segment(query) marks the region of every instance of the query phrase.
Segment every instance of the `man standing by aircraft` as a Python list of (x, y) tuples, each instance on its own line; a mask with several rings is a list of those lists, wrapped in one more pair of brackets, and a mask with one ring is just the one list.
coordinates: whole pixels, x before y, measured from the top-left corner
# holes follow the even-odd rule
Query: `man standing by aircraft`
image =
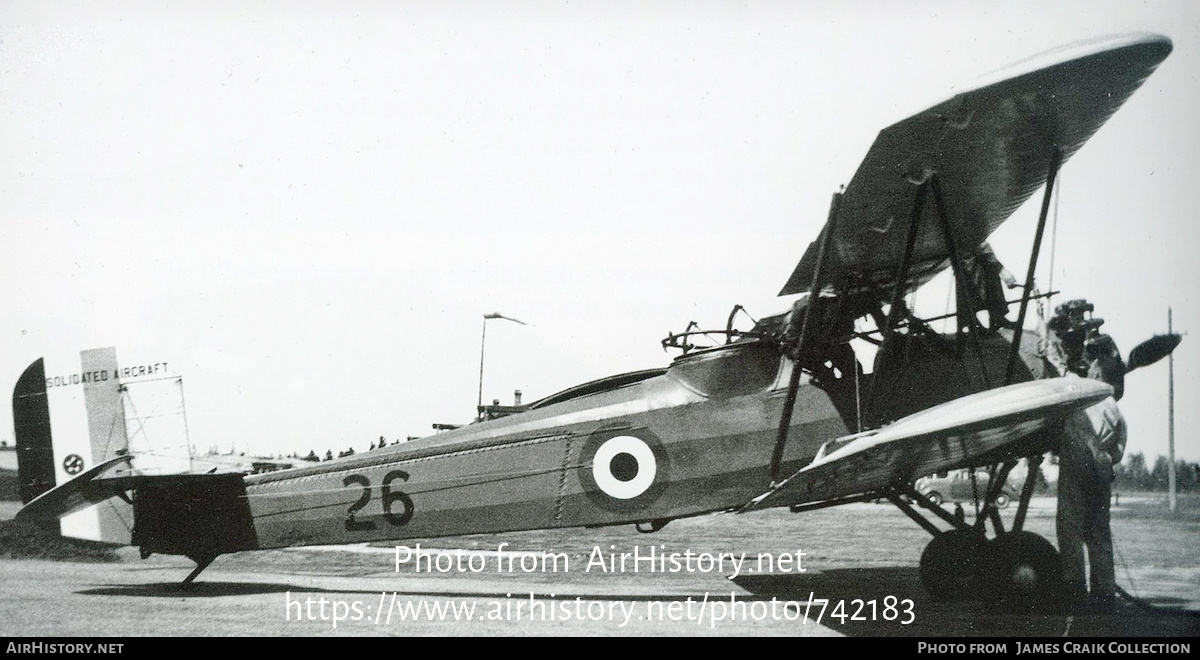
[[(1015, 327), (1015, 323), (1007, 319), (1008, 305), (1004, 288), (1012, 289), (1021, 286), (1011, 272), (1000, 262), (989, 242), (983, 242), (973, 254), (964, 255), (963, 263), (967, 278), (973, 285), (976, 305), (975, 312), (986, 311), (988, 315), (988, 326), (992, 331)], [(965, 292), (960, 291), (958, 295), (958, 308), (965, 310), (974, 308)]]
[[(1083, 410), (1076, 411), (1065, 420), (1059, 453), (1059, 470), (1057, 516), (1057, 534), (1069, 606), (1076, 610), (1088, 606), (1096, 613), (1112, 612), (1116, 587), (1109, 510), (1114, 465), (1121, 461), (1127, 438), (1126, 423), (1115, 401), (1122, 396), (1125, 366), (1119, 357), (1104, 353), (1091, 361), (1087, 376), (1107, 383), (1114, 388), (1114, 396)], [(1090, 599), (1084, 563), (1085, 545), (1091, 572)]]
[(985, 242), (977, 250), (975, 269), (976, 287), (981, 300), (981, 306), (989, 313), (989, 325), (992, 330), (1015, 327), (1015, 323), (1007, 319), (1008, 305), (1002, 284), (1010, 290), (1020, 286), (1014, 276), (998, 259), (989, 243)]

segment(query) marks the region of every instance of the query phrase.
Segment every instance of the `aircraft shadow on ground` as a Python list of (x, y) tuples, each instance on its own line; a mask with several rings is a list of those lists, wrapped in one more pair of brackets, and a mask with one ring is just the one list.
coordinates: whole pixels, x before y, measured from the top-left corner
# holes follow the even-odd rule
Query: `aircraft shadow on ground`
[[(305, 594), (380, 594), (380, 589), (334, 589), (278, 583), (198, 581), (186, 586), (178, 582), (165, 582), (131, 585), (103, 585), (76, 591), (80, 595), (191, 598), (204, 598), (282, 593)], [(466, 590), (421, 590), (387, 589), (381, 590), (389, 595), (395, 593), (397, 597), (492, 599), (528, 598), (531, 593), (539, 600), (572, 601), (579, 599), (586, 601), (684, 602), (690, 600), (699, 603), (703, 598), (703, 594), (693, 593), (644, 594), (614, 593), (591, 593), (556, 589), (542, 584), (534, 588), (523, 588), (504, 591)], [(771, 594), (740, 594), (736, 595), (739, 601), (770, 601)], [(716, 599), (721, 594), (711, 594), (710, 599)]]
[[(1150, 608), (1124, 606), (1116, 615), (1068, 617), (1055, 612), (1022, 612), (1004, 604), (986, 604), (980, 601), (944, 603), (931, 600), (922, 587), (916, 567), (878, 567), (838, 569), (800, 574), (739, 576), (731, 581), (762, 599), (796, 602), (809, 613), (807, 625), (814, 623), (821, 609), (819, 599), (829, 599), (820, 624), (848, 636), (907, 636), (930, 635), (975, 636), (1140, 636), (1145, 635), (1200, 636), (1200, 615), (1167, 606), (1169, 601), (1177, 605), (1178, 599), (1155, 599)], [(908, 604), (900, 604), (898, 615), (885, 618), (885, 600), (890, 596), (912, 602), (910, 617)], [(846, 603), (839, 613), (835, 608), (839, 601)], [(807, 606), (811, 595), (814, 605)]]
[[(911, 566), (837, 569), (800, 574), (744, 575), (730, 580), (747, 593), (732, 590), (740, 609), (722, 610), (739, 619), (761, 618), (773, 609), (798, 626), (821, 626), (849, 636), (917, 636), (921, 635), (986, 636), (1138, 636), (1143, 635), (1200, 636), (1200, 615), (1165, 607), (1170, 599), (1156, 598), (1152, 608), (1126, 607), (1118, 615), (1069, 617), (1056, 614), (1017, 613), (1000, 605), (989, 605), (976, 601), (941, 603), (932, 601), (923, 590), (917, 570)], [(283, 583), (198, 581), (186, 586), (178, 582), (160, 582), (130, 585), (99, 585), (75, 592), (82, 595), (175, 598), (211, 598), (283, 593), (304, 594), (379, 594), (379, 589), (333, 589)], [(583, 601), (699, 602), (704, 595), (693, 592), (664, 594), (587, 593), (539, 585), (518, 590), (383, 590), (401, 597), (420, 598), (519, 599), (533, 593), (540, 600)], [(709, 601), (729, 600), (729, 592), (709, 594)], [(820, 599), (829, 601), (821, 613)], [(892, 610), (885, 610), (889, 602), (895, 603)]]
[(331, 593), (365, 593), (360, 590), (333, 590), (284, 584), (235, 582), (196, 582), (189, 585), (182, 585), (179, 581), (130, 585), (103, 585), (85, 589), (75, 592), (82, 595), (187, 598), (204, 598), (292, 592)]

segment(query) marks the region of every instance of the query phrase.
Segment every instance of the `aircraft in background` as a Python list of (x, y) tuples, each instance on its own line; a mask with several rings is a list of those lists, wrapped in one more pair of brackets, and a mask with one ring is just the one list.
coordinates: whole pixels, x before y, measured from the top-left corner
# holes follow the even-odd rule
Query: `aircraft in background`
[[(935, 536), (920, 559), (923, 583), (938, 598), (967, 597), (982, 580), (994, 597), (1035, 603), (1052, 593), (1058, 571), (1056, 550), (1045, 539), (1021, 530), (1033, 485), (1026, 479), (1012, 525), (1006, 530), (989, 492), (973, 523), (951, 516), (912, 487), (918, 476), (989, 465), (997, 489), (1019, 457), (1039, 457), (1055, 445), (1055, 425), (1069, 413), (1111, 396), (1110, 386), (1088, 379), (1045, 378), (1035, 339), (1022, 333), (1048, 204), (1056, 173), (1173, 50), (1169, 39), (1155, 35), (1126, 35), (1070, 47), (1038, 57), (883, 130), (843, 192), (834, 194), (826, 226), (798, 263), (779, 295), (806, 293), (788, 310), (740, 331), (731, 318), (723, 330), (672, 333), (663, 344), (683, 351), (669, 365), (592, 381), (513, 409), (478, 422), (372, 452), (265, 474), (155, 472), (141, 468), (135, 451), (123, 453), (96, 436), (74, 472), (60, 471), (65, 439), (39, 431), (52, 392), (36, 362), (22, 377), (13, 398), (23, 462), (48, 451), (56, 477), (17, 515), (21, 518), (58, 517), (116, 503), (130, 516), (120, 534), (100, 537), (139, 546), (142, 553), (183, 554), (198, 563), (185, 584), (223, 553), (303, 545), (336, 544), (553, 528), (633, 524), (650, 533), (681, 517), (789, 506), (794, 512), (886, 497)], [(1043, 185), (1042, 212), (1015, 329), (994, 331), (980, 324), (972, 263), (989, 235)], [(906, 296), (949, 267), (961, 297), (953, 334), (939, 334), (904, 305)], [(873, 371), (864, 373), (852, 343), (857, 338), (877, 345)], [(104, 429), (119, 409), (94, 407), (89, 399), (89, 429)], [(694, 343), (700, 335), (721, 336), (721, 344), (702, 348)], [(946, 532), (910, 504), (911, 499), (951, 528)], [(86, 393), (119, 384), (82, 384)]]
[[(81, 351), (78, 362), (62, 359), (38, 359), (25, 370), (14, 389), (13, 406), (16, 441), (19, 494), (23, 502), (72, 479), (102, 460), (120, 456), (131, 457), (131, 468), (140, 474), (225, 473), (241, 475), (293, 468), (303, 461), (241, 454), (196, 451), (188, 434), (182, 376), (172, 371), (166, 361), (120, 367), (114, 347)], [(59, 528), (64, 536), (128, 545), (134, 517), (131, 503), (115, 498), (62, 517)]]

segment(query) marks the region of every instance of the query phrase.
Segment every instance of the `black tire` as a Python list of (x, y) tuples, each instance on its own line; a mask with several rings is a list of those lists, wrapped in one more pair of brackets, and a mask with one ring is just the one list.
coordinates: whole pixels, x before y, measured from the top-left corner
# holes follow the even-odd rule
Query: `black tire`
[(934, 537), (922, 552), (919, 571), (923, 586), (935, 601), (956, 601), (968, 599), (976, 593), (986, 541), (983, 537), (970, 530), (951, 530)]
[(981, 593), (988, 601), (1001, 601), (1016, 611), (1051, 611), (1058, 607), (1064, 590), (1061, 565), (1058, 552), (1050, 542), (1035, 533), (1023, 531), (1003, 534), (987, 543), (981, 568), (982, 581)]
[(943, 499), (939, 492), (935, 491), (931, 491), (925, 495), (934, 505), (939, 506), (943, 503)]
[(1007, 507), (1010, 502), (1010, 498), (1007, 493), (1001, 492), (996, 497), (994, 500), (995, 506), (999, 509), (1003, 509)]

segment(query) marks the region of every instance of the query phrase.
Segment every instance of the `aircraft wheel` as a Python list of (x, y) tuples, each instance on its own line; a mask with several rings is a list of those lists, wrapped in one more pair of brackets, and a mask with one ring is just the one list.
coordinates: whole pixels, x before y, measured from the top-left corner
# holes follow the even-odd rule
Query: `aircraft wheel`
[(995, 504), (998, 509), (1002, 509), (1006, 508), (1010, 504), (1010, 500), (1009, 496), (1005, 493), (1001, 492), (994, 500)]
[(939, 492), (935, 491), (931, 491), (928, 493), (926, 493), (926, 497), (935, 505), (939, 506), (943, 503), (943, 499)]
[(1061, 566), (1058, 552), (1050, 542), (1034, 533), (1022, 531), (1003, 534), (988, 542), (981, 567), (982, 583), (981, 593), (987, 601), (1002, 600), (1013, 608), (1024, 611), (1052, 609), (1063, 592)]
[(977, 579), (986, 541), (983, 537), (970, 530), (951, 530), (934, 537), (926, 547), (921, 556), (919, 570), (923, 586), (933, 599), (939, 601), (951, 601), (964, 600), (972, 596), (976, 589)]

